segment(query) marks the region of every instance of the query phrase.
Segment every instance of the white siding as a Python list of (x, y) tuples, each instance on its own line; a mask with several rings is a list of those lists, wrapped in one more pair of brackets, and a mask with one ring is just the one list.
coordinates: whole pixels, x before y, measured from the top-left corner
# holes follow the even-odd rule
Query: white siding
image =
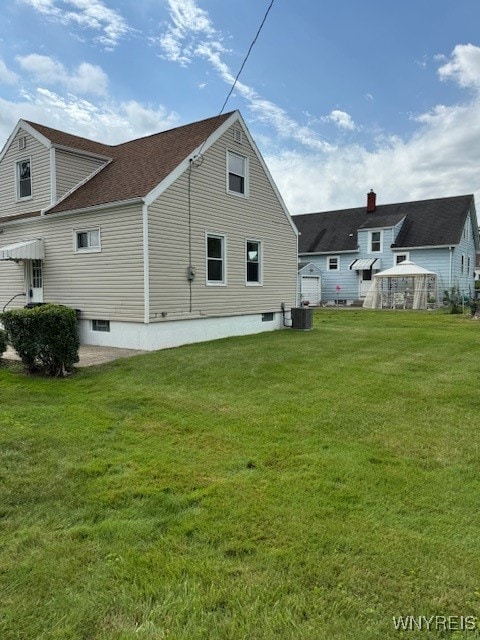
[(62, 150), (55, 149), (55, 156), (56, 178), (56, 198), (59, 199), (74, 187), (84, 180), (100, 167), (105, 161)]
[[(5, 225), (6, 233), (2, 234), (0, 244), (4, 245), (24, 239), (39, 237), (44, 238), (45, 258), (43, 265), (44, 301), (64, 304), (81, 310), (82, 318), (111, 319), (130, 321), (144, 321), (143, 282), (143, 243), (141, 207), (123, 207), (102, 212), (56, 217), (45, 216), (29, 222)], [(74, 253), (74, 230), (101, 228), (101, 253)], [(11, 281), (12, 265), (0, 263), (0, 305), (3, 306), (8, 298), (24, 288), (18, 277)]]
[[(282, 302), (288, 307), (295, 305), (297, 262), (297, 245), (295, 233), (256, 155), (244, 136), (242, 145), (234, 143), (231, 128), (205, 153), (202, 163), (192, 167), (190, 179), (190, 199), (188, 170), (149, 207), (150, 301), (150, 317), (152, 321), (184, 318), (257, 313), (279, 310)], [(226, 246), (226, 286), (206, 285), (206, 258), (205, 239), (206, 233), (225, 235)], [(226, 149), (248, 156), (249, 168), (248, 198), (226, 193)], [(245, 243), (247, 239), (261, 241), (263, 252), (263, 286), (247, 286), (245, 280)], [(197, 274), (190, 288), (187, 278), (187, 268), (189, 264), (189, 218), (191, 223), (191, 240), (192, 262)]]
[[(12, 141), (0, 164), (0, 218), (17, 214), (40, 210), (51, 204), (50, 157), (50, 151), (32, 136), (20, 129)], [(29, 158), (31, 163), (32, 197), (17, 201), (16, 192), (16, 163)], [(19, 150), (19, 138), (26, 136), (26, 149)]]

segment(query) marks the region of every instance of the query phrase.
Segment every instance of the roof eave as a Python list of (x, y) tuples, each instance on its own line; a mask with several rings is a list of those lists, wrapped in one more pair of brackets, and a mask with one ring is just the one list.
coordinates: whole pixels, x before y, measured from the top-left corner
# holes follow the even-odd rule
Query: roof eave
[(90, 213), (98, 211), (102, 211), (118, 207), (123, 207), (138, 204), (143, 204), (144, 200), (141, 196), (121, 201), (116, 201), (94, 205), (86, 207), (74, 209), (68, 209), (56, 212), (46, 213), (45, 217), (58, 217), (75, 214)]
[(359, 251), (358, 247), (357, 249), (339, 250), (324, 251), (314, 252), (299, 252), (299, 256), (311, 256), (332, 255), (352, 253), (358, 253)]

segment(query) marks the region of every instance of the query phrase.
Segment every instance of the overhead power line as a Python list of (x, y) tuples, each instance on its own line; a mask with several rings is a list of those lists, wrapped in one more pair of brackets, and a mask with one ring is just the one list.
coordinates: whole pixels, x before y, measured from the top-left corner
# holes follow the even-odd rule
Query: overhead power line
[(251, 43), (246, 55), (237, 74), (228, 94), (219, 113), (220, 116), (223, 112), (231, 95), (233, 92), (239, 78), (254, 46), (260, 34), (275, 0), (271, 0), (271, 1), (266, 11), (261, 23), (253, 40)]

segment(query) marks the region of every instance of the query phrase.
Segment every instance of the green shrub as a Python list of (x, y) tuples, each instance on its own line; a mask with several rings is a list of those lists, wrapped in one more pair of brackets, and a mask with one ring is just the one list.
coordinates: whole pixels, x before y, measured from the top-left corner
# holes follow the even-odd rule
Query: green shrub
[(39, 370), (49, 376), (60, 376), (71, 370), (74, 363), (79, 361), (78, 354), (79, 342), (75, 310), (61, 305), (47, 304), (38, 307), (17, 309), (5, 312), (1, 316), (9, 342), (17, 352), (27, 370), (31, 372)]
[(0, 360), (7, 348), (7, 338), (6, 333), (4, 330), (0, 329)]
[(444, 295), (444, 301), (448, 304), (451, 314), (461, 314), (463, 311), (463, 305), (464, 301), (463, 297), (458, 288), (454, 286), (449, 291), (445, 290)]

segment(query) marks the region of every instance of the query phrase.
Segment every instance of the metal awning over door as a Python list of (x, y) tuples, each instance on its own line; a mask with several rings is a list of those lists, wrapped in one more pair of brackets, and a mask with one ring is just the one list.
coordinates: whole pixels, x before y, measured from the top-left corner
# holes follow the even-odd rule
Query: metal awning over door
[(0, 260), (44, 260), (44, 246), (43, 239), (34, 239), (19, 242), (1, 247), (0, 248)]
[(350, 264), (350, 270), (369, 270), (373, 268), (380, 269), (380, 259), (376, 258), (372, 258), (370, 259), (357, 259)]

